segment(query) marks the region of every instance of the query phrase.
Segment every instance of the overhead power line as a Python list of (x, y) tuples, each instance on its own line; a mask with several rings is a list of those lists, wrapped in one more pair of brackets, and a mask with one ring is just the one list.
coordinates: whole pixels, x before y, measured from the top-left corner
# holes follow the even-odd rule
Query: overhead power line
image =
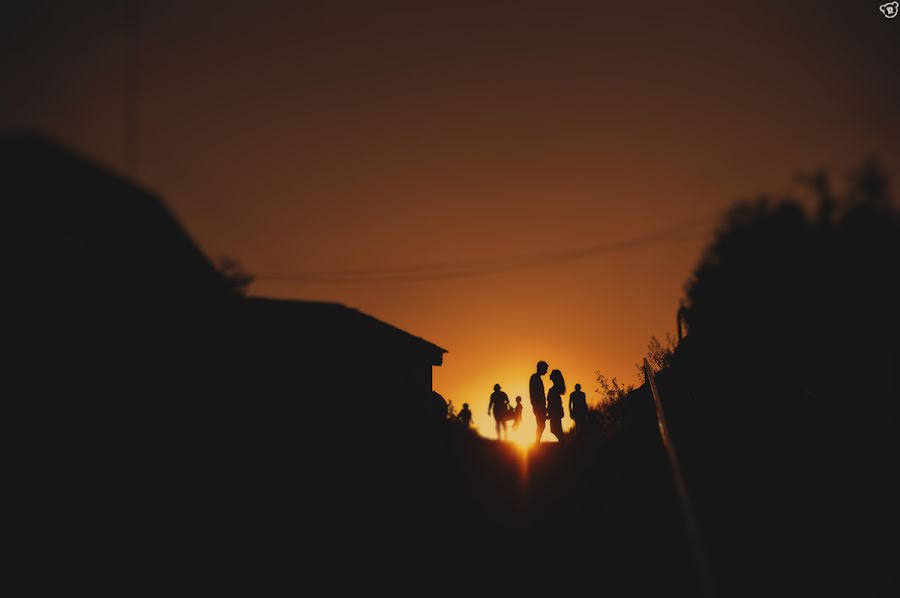
[(614, 242), (593, 245), (576, 249), (527, 255), (500, 257), (480, 260), (421, 263), (402, 266), (339, 269), (297, 272), (290, 275), (262, 274), (255, 275), (255, 280), (300, 284), (375, 284), (408, 283), (476, 277), (538, 268), (657, 245), (689, 241), (699, 237), (699, 228), (709, 219), (705, 218), (695, 218), (640, 237)]

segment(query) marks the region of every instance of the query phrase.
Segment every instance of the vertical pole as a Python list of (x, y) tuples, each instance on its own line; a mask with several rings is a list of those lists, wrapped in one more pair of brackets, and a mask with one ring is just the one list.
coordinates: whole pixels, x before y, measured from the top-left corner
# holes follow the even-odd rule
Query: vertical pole
[(715, 595), (714, 583), (706, 552), (702, 540), (692, 503), (681, 468), (668, 428), (659, 394), (651, 367), (645, 357), (643, 364), (646, 378), (651, 389), (656, 408), (660, 433), (673, 473), (682, 511), (687, 527), (695, 562), (703, 588), (704, 596), (711, 598)]
[(125, 170), (130, 177), (136, 179), (138, 175), (139, 125), (140, 96), (141, 14), (141, 7), (140, 0), (131, 0), (125, 4), (125, 24), (126, 46), (125, 75), (124, 139), (124, 161)]

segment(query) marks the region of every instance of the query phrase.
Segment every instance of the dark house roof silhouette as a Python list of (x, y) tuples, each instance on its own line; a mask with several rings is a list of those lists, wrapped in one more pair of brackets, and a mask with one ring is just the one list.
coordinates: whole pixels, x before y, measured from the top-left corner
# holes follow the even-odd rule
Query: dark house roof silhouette
[[(270, 353), (291, 347), (303, 349), (300, 354), (320, 358), (366, 353), (370, 356), (411, 356), (416, 366), (441, 364), (444, 349), (352, 308), (333, 303), (240, 297), (232, 293), (230, 285), (184, 230), (159, 197), (40, 134), (0, 135), (0, 178), (6, 206), (18, 217), (7, 219), (5, 230), (14, 240), (27, 278), (22, 291), (48, 303), (61, 318), (73, 321), (88, 308), (97, 327), (120, 328), (120, 322), (110, 314), (113, 309), (130, 320), (163, 314), (171, 321), (174, 314), (193, 326), (200, 315), (212, 326), (227, 326), (239, 321), (257, 342), (274, 341)], [(211, 310), (228, 304), (225, 313)]]
[(320, 353), (339, 351), (379, 351), (388, 346), (402, 353), (416, 354), (425, 357), (431, 365), (440, 366), (446, 350), (432, 343), (357, 310), (338, 303), (257, 298), (248, 298), (251, 321), (268, 320), (279, 329), (283, 335), (302, 340), (304, 344)]
[(164, 297), (179, 301), (228, 295), (228, 283), (192, 240), (158, 197), (72, 151), (40, 135), (27, 134), (0, 137), (0, 168), (5, 207), (18, 215), (4, 226), (18, 242), (19, 256), (42, 292), (61, 295), (102, 296), (142, 295), (156, 299)]
[[(425, 531), (433, 502), (416, 499), (447, 467), (432, 457), (444, 438), (447, 405), (432, 390), (433, 366), (442, 364), (443, 348), (358, 311), (335, 303), (249, 298), (236, 294), (156, 196), (39, 136), (0, 137), (0, 188), (6, 210), (2, 224), (15, 249), (12, 282), (13, 307), (4, 323), (10, 388), (22, 389), (4, 403), (4, 439), (15, 453), (2, 474), (10, 524), (4, 521), (3, 547), (15, 560), (0, 573), (0, 588), (6, 583), (6, 570), (17, 573), (13, 581), (37, 595), (58, 595), (61, 583), (120, 586), (118, 575), (97, 569), (94, 544), (104, 544), (134, 562), (151, 563), (163, 552), (191, 562), (190, 578), (206, 584), (221, 567), (253, 571), (253, 589), (267, 574), (257, 565), (305, 546), (327, 546), (357, 536), (381, 538), (401, 516)], [(186, 581), (182, 567), (122, 568), (122, 584), (157, 576), (163, 588)], [(320, 527), (330, 529), (328, 537), (315, 534)], [(44, 575), (47, 570), (63, 570), (65, 575)], [(389, 524), (372, 530), (372, 521)]]

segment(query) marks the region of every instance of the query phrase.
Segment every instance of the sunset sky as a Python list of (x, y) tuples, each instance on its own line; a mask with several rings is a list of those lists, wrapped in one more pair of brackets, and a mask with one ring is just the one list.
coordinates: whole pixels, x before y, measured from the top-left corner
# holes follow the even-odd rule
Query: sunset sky
[[(900, 19), (883, 19), (875, 1), (645, 2), (190, 2), (162, 0), (132, 6), (122, 2), (36, 2), (4, 10), (0, 22), (0, 129), (43, 130), (158, 193), (208, 256), (232, 256), (258, 278), (251, 294), (343, 302), (449, 349), (443, 367), (435, 369), (434, 388), (457, 405), (470, 402), (480, 431), (493, 434), (486, 406), (494, 383), (527, 401), (527, 380), (539, 358), (562, 370), (570, 390), (579, 381), (591, 399), (597, 369), (631, 383), (651, 335), (674, 333), (679, 296), (721, 211), (736, 199), (795, 191), (794, 174), (824, 166), (840, 176), (867, 156), (878, 157), (897, 182), (900, 167)], [(128, 171), (125, 124), (129, 105), (137, 109), (137, 162)], [(650, 239), (616, 251), (601, 251), (607, 245)], [(350, 388), (348, 400), (365, 400), (366, 388)], [(127, 72), (137, 73), (137, 88), (129, 87)]]

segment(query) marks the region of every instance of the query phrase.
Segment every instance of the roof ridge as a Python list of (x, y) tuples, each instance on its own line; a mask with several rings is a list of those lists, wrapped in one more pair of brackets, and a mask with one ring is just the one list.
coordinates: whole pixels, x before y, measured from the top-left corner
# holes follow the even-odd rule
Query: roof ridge
[(290, 299), (273, 298), (260, 296), (253, 296), (246, 299), (261, 302), (276, 303), (286, 305), (315, 305), (341, 309), (356, 316), (370, 321), (375, 323), (379, 326), (389, 330), (394, 333), (398, 333), (415, 340), (429, 345), (443, 353), (447, 353), (448, 350), (420, 336), (411, 333), (405, 330), (378, 318), (359, 309), (339, 302), (318, 300)]

